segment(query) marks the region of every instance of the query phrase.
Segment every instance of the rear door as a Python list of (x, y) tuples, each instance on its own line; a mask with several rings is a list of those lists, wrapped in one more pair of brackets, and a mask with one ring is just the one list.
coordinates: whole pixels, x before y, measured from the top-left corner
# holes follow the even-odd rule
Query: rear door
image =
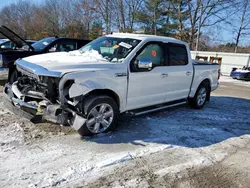
[(164, 86), (167, 88), (167, 93), (166, 97), (165, 102), (173, 101), (187, 98), (189, 93), (193, 75), (193, 67), (191, 59), (191, 57), (189, 57), (189, 54), (185, 45), (173, 43), (166, 43), (164, 44), (165, 48), (165, 52), (167, 61), (167, 66), (165, 69), (168, 76), (167, 81)]
[[(167, 90), (167, 78), (164, 74), (168, 68), (165, 64), (165, 59), (163, 43), (161, 42), (150, 42), (145, 44), (139, 52), (135, 56), (130, 63), (130, 70), (128, 88), (127, 105), (127, 109), (129, 110), (148, 106), (162, 103), (164, 102)], [(147, 61), (152, 62), (152, 69), (148, 70), (138, 68), (138, 61), (143, 59), (147, 59)]]

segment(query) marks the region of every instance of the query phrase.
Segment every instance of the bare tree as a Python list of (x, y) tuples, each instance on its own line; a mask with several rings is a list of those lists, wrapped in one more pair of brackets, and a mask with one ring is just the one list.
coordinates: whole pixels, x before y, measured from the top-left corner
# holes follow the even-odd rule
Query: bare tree
[(136, 13), (141, 10), (143, 0), (113, 0), (111, 1), (112, 5), (112, 17), (114, 21), (114, 23), (113, 25), (120, 31), (125, 32), (129, 32), (133, 31), (135, 23)]
[[(0, 11), (0, 18), (2, 23), (8, 26), (22, 36), (26, 38), (30, 38), (39, 39), (46, 36), (59, 35), (84, 38), (89, 37), (94, 38), (98, 36), (105, 30), (106, 33), (117, 30), (124, 32), (132, 32), (139, 28), (148, 33), (169, 36), (173, 36), (183, 40), (188, 40), (192, 49), (199, 50), (200, 36), (203, 32), (205, 27), (212, 27), (215, 25), (226, 21), (229, 15), (234, 13), (231, 8), (233, 0), (70, 0), (45, 0), (43, 3), (34, 5), (30, 0), (20, 0), (5, 7)], [(236, 26), (231, 25), (237, 34), (236, 39), (236, 52), (241, 36), (248, 32), (248, 26), (250, 22), (249, 0), (237, 0), (237, 3), (242, 3), (238, 8), (240, 24)]]
[(125, 4), (126, 4), (128, 8), (127, 13), (128, 17), (127, 18), (130, 31), (131, 30), (135, 29), (134, 28), (135, 21), (136, 17), (136, 13), (141, 10), (142, 4), (145, 1), (143, 0), (125, 0)]
[(10, 4), (10, 5), (3, 8), (0, 15), (2, 23), (3, 24), (9, 27), (14, 30), (23, 37), (26, 38), (30, 37), (31, 34), (33, 29), (31, 24), (34, 20), (33, 14), (34, 16), (35, 12), (35, 5), (27, 1), (19, 1), (16, 3)]
[(112, 24), (111, 19), (113, 10), (112, 9), (112, 5), (111, 0), (83, 0), (85, 1), (85, 5), (87, 9), (91, 10), (96, 14), (103, 20), (105, 25), (105, 29), (106, 33), (110, 33), (111, 32)]
[(236, 33), (235, 45), (234, 52), (237, 53), (238, 47), (240, 40), (240, 38), (244, 35), (249, 34), (250, 26), (250, 4), (249, 0), (240, 0), (241, 4), (238, 4), (241, 6), (235, 6), (236, 9), (237, 7), (237, 14), (235, 14), (237, 22), (240, 25), (236, 26), (233, 26)]
[(195, 50), (199, 50), (199, 44), (201, 29), (204, 27), (213, 26), (221, 22), (226, 20), (232, 13), (228, 12), (230, 6), (231, 8), (233, 0), (226, 0), (228, 1), (222, 0), (198, 0), (194, 1), (188, 0), (189, 17), (190, 27), (190, 32), (189, 43), (191, 48), (193, 49), (194, 47), (194, 40), (196, 35), (196, 45)]

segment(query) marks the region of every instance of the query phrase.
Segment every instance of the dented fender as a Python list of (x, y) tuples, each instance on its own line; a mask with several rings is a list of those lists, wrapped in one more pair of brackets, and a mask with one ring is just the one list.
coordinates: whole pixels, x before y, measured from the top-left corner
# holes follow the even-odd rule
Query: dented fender
[(73, 83), (71, 87), (69, 89), (69, 97), (72, 98), (87, 94), (88, 93), (96, 89), (103, 89), (105, 88), (101, 85), (95, 82), (90, 80), (87, 80), (82, 83), (78, 84), (77, 83)]
[[(119, 104), (120, 112), (124, 112), (126, 109), (126, 104), (127, 88), (128, 84), (127, 80), (127, 76), (117, 77), (117, 72), (123, 72), (125, 64), (117, 65), (120, 68), (96, 71), (76, 72), (67, 73), (60, 79), (58, 87), (59, 95), (58, 101), (62, 106), (66, 106), (69, 104), (75, 106), (76, 103), (79, 102), (79, 97), (84, 96), (95, 90), (107, 90), (111, 91), (118, 96), (119, 100)], [(71, 81), (70, 85), (66, 82)], [(65, 98), (69, 95), (69, 99)], [(74, 100), (68, 100), (72, 98)]]

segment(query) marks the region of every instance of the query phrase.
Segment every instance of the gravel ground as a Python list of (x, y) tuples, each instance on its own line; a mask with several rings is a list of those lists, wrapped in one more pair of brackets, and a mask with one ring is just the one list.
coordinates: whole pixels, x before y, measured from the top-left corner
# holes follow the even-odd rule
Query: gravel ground
[(81, 138), (72, 129), (49, 123), (33, 124), (26, 120), (15, 115), (4, 107), (1, 95), (0, 97), (0, 187), (144, 187), (248, 187), (250, 183), (250, 164), (248, 160), (250, 156), (250, 121), (249, 117), (250, 101), (250, 83), (232, 80), (226, 77), (222, 77), (219, 89), (213, 92), (211, 100), (202, 110), (194, 110), (184, 106), (131, 119), (126, 117), (122, 118), (116, 131), (90, 138)]

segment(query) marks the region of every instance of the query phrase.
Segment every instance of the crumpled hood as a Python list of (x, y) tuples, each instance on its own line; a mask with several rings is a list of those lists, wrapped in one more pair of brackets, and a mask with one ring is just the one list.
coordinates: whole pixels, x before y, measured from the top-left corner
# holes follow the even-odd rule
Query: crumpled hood
[[(77, 49), (76, 51), (68, 52), (63, 52), (49, 53), (40, 55), (36, 55), (24, 58), (23, 59), (24, 61), (37, 65), (46, 69), (49, 71), (54, 71), (62, 73), (62, 74), (70, 72), (79, 71), (90, 71), (101, 70), (110, 68), (114, 66), (114, 63), (111, 63), (107, 61), (96, 51), (81, 54)], [(25, 67), (28, 68), (30, 67)]]

